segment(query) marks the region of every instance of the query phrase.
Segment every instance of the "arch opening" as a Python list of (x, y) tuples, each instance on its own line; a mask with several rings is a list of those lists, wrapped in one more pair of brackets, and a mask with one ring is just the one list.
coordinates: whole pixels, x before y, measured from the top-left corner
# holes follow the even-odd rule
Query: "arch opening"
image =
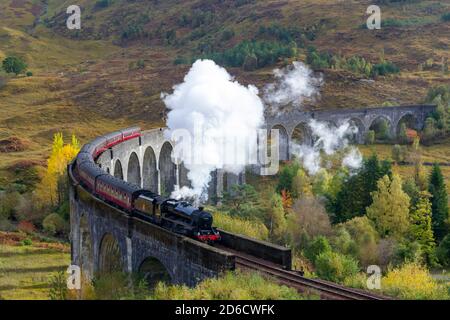
[(171, 277), (169, 273), (163, 264), (157, 259), (153, 257), (148, 257), (140, 264), (138, 271), (139, 275), (143, 277), (146, 281), (150, 289), (155, 287), (158, 282), (162, 282), (169, 283), (171, 282)]
[(100, 244), (99, 256), (99, 260), (98, 271), (103, 274), (104, 273), (109, 273), (122, 272), (123, 270), (122, 256), (118, 241), (116, 239), (112, 234), (106, 233), (103, 237)]
[(114, 168), (114, 174), (113, 172), (114, 177), (118, 178), (122, 180), (123, 180), (123, 174), (122, 165), (120, 161), (121, 160), (116, 160)]
[[(284, 126), (280, 125), (276, 125), (271, 128), (278, 131), (279, 133), (278, 150), (279, 148), (279, 160), (284, 161), (290, 160), (289, 159), (289, 137), (287, 133), (287, 131)], [(269, 137), (268, 141), (269, 147), (269, 152), (270, 154), (271, 147), (270, 147), (274, 141), (273, 141), (271, 133), (269, 131)]]
[(160, 154), (159, 160), (160, 182), (161, 189), (160, 192), (163, 195), (168, 196), (175, 189), (176, 181), (176, 166), (172, 159), (171, 155), (173, 150), (172, 146), (169, 142), (165, 142), (162, 147)]
[(292, 133), (291, 140), (293, 144), (300, 145), (312, 145), (312, 136), (311, 131), (309, 127), (306, 123), (299, 123), (294, 129)]
[(357, 128), (357, 132), (353, 132), (349, 133), (347, 137), (351, 143), (357, 144), (361, 144), (364, 143), (365, 129), (365, 127), (363, 123), (360, 119), (356, 118), (350, 118), (352, 119), (348, 120), (350, 127), (354, 127)]
[(416, 132), (420, 130), (421, 129), (418, 123), (418, 121), (416, 117), (412, 114), (409, 113), (404, 115), (399, 119), (396, 129), (396, 133), (399, 137), (402, 133), (408, 135), (407, 131), (403, 133), (401, 132), (404, 130), (411, 130)]
[(139, 163), (139, 159), (136, 153), (134, 152), (130, 154), (130, 158), (128, 161), (127, 182), (132, 183), (139, 186), (141, 185), (141, 166)]
[(148, 147), (144, 153), (143, 170), (143, 187), (150, 190), (154, 192), (158, 192), (158, 173), (157, 168), (156, 157), (154, 151), (151, 147)]
[(370, 130), (374, 131), (375, 135), (375, 140), (381, 142), (389, 140), (391, 137), (390, 132), (391, 128), (391, 124), (390, 120), (383, 116), (379, 116), (373, 120), (370, 126), (369, 125), (369, 130)]

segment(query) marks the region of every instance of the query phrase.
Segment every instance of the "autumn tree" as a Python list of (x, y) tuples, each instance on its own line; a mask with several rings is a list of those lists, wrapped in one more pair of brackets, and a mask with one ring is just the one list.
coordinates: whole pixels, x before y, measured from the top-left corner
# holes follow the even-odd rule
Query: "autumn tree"
[(427, 176), (422, 163), (422, 157), (420, 145), (420, 140), (417, 136), (413, 142), (412, 146), (412, 150), (409, 155), (410, 161), (413, 162), (414, 168), (414, 178), (416, 183), (420, 190), (423, 190), (421, 191), (427, 190)]
[(367, 209), (367, 215), (374, 223), (376, 229), (382, 237), (386, 237), (391, 236), (395, 238), (399, 238), (405, 234), (409, 227), (409, 204), (410, 200), (408, 195), (402, 190), (402, 183), (401, 178), (395, 174), (391, 180), (386, 174), (385, 176), (377, 182), (377, 190), (372, 193), (373, 202)]
[(225, 210), (229, 211), (230, 214), (246, 218), (251, 217), (259, 216), (261, 212), (261, 206), (260, 197), (258, 193), (254, 188), (254, 187), (248, 184), (244, 184), (242, 185), (233, 185), (230, 190), (224, 193), (223, 200), (223, 205)]
[(61, 206), (65, 200), (66, 186), (66, 174), (67, 166), (74, 158), (80, 150), (80, 146), (77, 138), (73, 135), (70, 143), (64, 145), (64, 141), (62, 133), (58, 133), (54, 135), (51, 154), (47, 162), (47, 168), (40, 184), (37, 188), (37, 192), (42, 202), (51, 206)]
[(287, 228), (286, 233), (293, 248), (300, 249), (305, 248), (309, 241), (310, 241), (317, 236), (324, 235), (329, 235), (331, 232), (331, 224), (328, 216), (322, 203), (313, 197), (305, 197), (295, 201), (287, 217)]
[(428, 192), (421, 192), (417, 203), (413, 209), (410, 213), (410, 235), (413, 241), (416, 241), (420, 244), (425, 256), (426, 260), (429, 264), (433, 264), (436, 262), (435, 253), (435, 243), (432, 229), (431, 208), (431, 204), (429, 200), (430, 196)]
[(313, 178), (312, 186), (312, 190), (313, 192), (316, 196), (320, 195), (324, 195), (327, 194), (330, 183), (331, 178), (329, 174), (326, 169), (322, 168), (316, 174)]
[(285, 233), (286, 225), (286, 219), (281, 196), (277, 193), (273, 193), (270, 199), (268, 207), (266, 213), (266, 224), (269, 230), (269, 234), (272, 239), (277, 240), (281, 240), (281, 239)]
[(298, 196), (293, 191), (293, 183), (294, 177), (295, 177), (300, 166), (298, 162), (294, 161), (294, 162), (289, 163), (281, 168), (279, 175), (278, 182), (276, 189), (276, 190), (279, 194), (283, 190), (289, 191), (294, 198)]
[(312, 191), (311, 183), (310, 179), (304, 170), (300, 168), (300, 169), (297, 170), (296, 174), (293, 178), (292, 185), (292, 193), (295, 198), (299, 198), (311, 195)]
[(375, 154), (364, 160), (362, 168), (354, 175), (347, 178), (343, 184), (334, 201), (335, 202), (328, 203), (327, 207), (333, 215), (333, 219), (335, 223), (344, 222), (356, 216), (361, 216), (366, 213), (366, 209), (372, 202), (371, 192), (375, 191), (377, 188), (377, 181), (385, 175), (391, 176), (391, 166), (389, 162), (385, 161), (379, 161), (378, 157)]
[(445, 235), (447, 230), (445, 223), (448, 217), (448, 213), (449, 209), (448, 204), (448, 197), (444, 180), (439, 164), (434, 164), (429, 179), (429, 188), (428, 190), (431, 195), (432, 213), (432, 226), (434, 234), (437, 240), (441, 240)]

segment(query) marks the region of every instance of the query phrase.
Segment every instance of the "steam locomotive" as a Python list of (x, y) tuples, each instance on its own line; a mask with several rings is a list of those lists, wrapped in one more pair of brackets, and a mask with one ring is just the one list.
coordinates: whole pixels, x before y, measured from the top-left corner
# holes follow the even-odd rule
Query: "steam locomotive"
[(99, 198), (125, 211), (129, 214), (158, 225), (171, 231), (180, 234), (205, 242), (215, 242), (220, 240), (220, 233), (212, 226), (213, 220), (211, 213), (204, 211), (203, 207), (195, 208), (187, 202), (163, 197), (149, 190), (146, 190), (117, 178), (103, 171), (95, 162), (99, 155), (113, 146), (124, 141), (141, 136), (141, 131), (139, 127), (132, 127), (100, 137), (83, 146), (76, 158), (73, 172), (83, 186)]

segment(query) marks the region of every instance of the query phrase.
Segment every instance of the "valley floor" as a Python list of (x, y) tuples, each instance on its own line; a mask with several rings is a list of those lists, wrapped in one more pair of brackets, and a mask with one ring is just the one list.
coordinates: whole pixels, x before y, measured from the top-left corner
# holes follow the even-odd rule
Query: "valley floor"
[(8, 233), (0, 232), (0, 299), (13, 300), (42, 300), (49, 299), (49, 281), (52, 275), (67, 268), (70, 262), (70, 248), (66, 245), (36, 241), (32, 240), (31, 244), (27, 245), (26, 236), (18, 233)]

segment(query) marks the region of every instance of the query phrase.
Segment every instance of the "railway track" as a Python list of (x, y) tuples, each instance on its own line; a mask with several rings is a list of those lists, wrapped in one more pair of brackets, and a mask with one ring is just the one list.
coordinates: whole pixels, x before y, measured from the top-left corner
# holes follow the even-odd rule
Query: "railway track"
[(242, 254), (236, 251), (223, 247), (220, 248), (232, 252), (235, 256), (235, 264), (237, 268), (246, 270), (257, 271), (263, 274), (265, 274), (277, 280), (277, 282), (296, 289), (301, 292), (314, 293), (318, 294), (322, 299), (347, 300), (386, 300), (390, 298), (361, 290), (350, 288), (331, 282), (323, 280), (307, 278), (294, 271), (285, 270), (278, 266), (270, 262), (247, 255)]

